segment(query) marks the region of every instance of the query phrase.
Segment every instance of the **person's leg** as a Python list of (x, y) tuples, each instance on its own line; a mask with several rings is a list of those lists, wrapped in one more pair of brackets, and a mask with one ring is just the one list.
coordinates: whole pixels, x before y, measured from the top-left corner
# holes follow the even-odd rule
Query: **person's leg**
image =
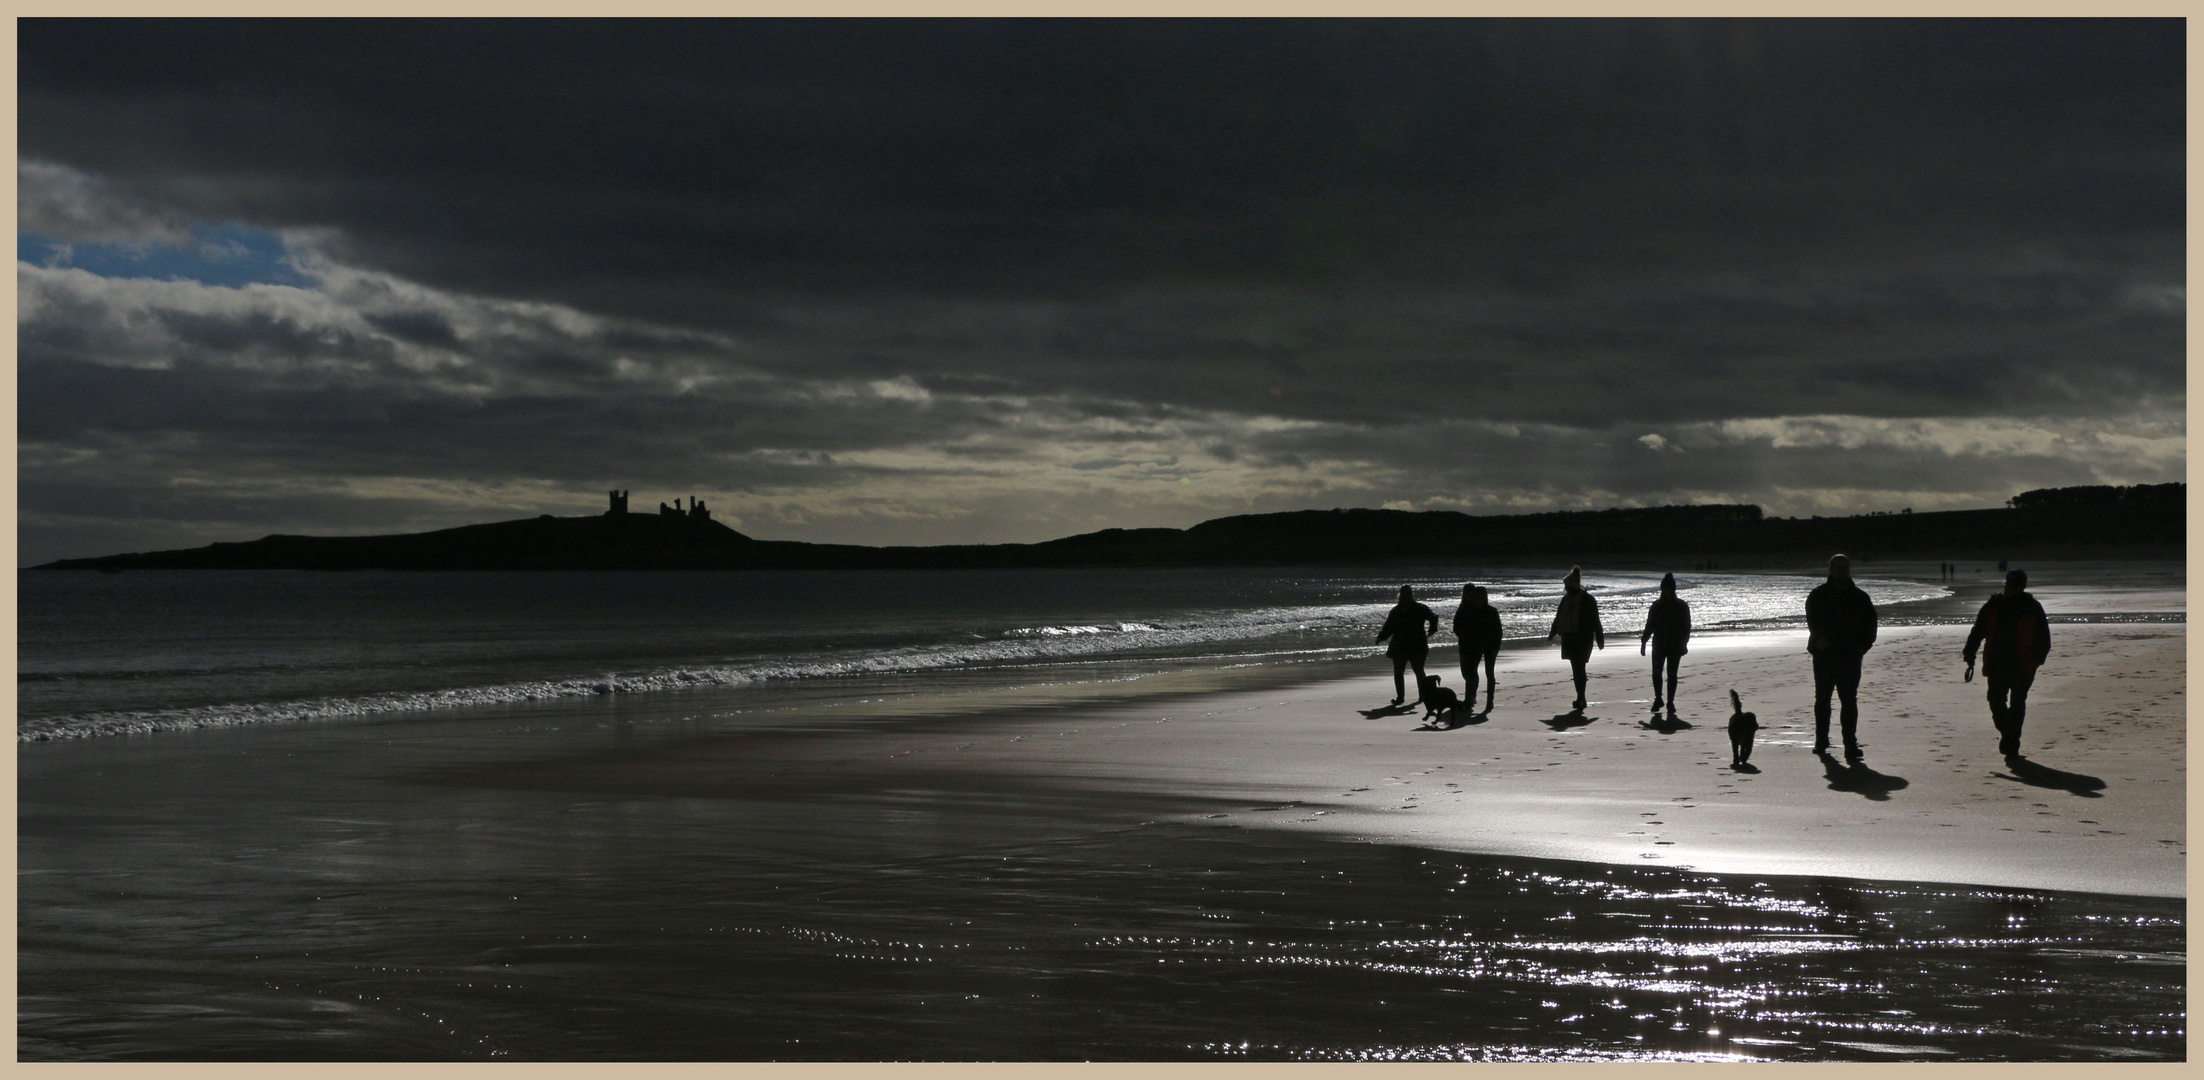
[(1572, 656), (1569, 660), (1571, 667), (1575, 693), (1574, 708), (1580, 711), (1586, 707), (1586, 690), (1588, 678), (1586, 670), (1586, 660)]
[(1463, 696), (1465, 703), (1473, 704), (1478, 683), (1475, 672), (1478, 660), (1477, 654), (1466, 645), (1459, 647), (1458, 660), (1464, 684)]
[(1814, 748), (1815, 754), (1824, 752), (1830, 747), (1829, 734), (1831, 715), (1830, 696), (1836, 684), (1835, 667), (1830, 658), (1817, 654), (1812, 657), (1814, 686), (1813, 697), (1813, 711), (1816, 733)]
[(1657, 713), (1663, 708), (1661, 676), (1664, 656), (1656, 648), (1651, 655), (1651, 673), (1653, 688), (1653, 699), (1651, 710)]
[(1675, 715), (1677, 700), (1676, 689), (1680, 664), (1681, 655), (1672, 654), (1665, 657), (1666, 665), (1667, 695), (1667, 711), (1671, 716)]
[(1856, 756), (1860, 750), (1857, 736), (1858, 715), (1857, 690), (1862, 671), (1862, 659), (1858, 655), (1845, 659), (1836, 684), (1840, 705), (1840, 719), (1843, 738), (1848, 756)]
[(2011, 695), (2007, 708), (2008, 724), (2006, 742), (2009, 748), (2003, 752), (2018, 755), (2024, 725), (2027, 695), (2031, 687), (2034, 673), (2027, 672), (2014, 679), (2011, 685)]
[(2001, 752), (2006, 744), (2006, 738), (2010, 724), (2009, 712), (2006, 702), (2010, 692), (2010, 686), (2005, 680), (1997, 676), (1985, 673), (1986, 694), (1994, 726), (2000, 736)]
[[(1486, 675), (1486, 705), (1485, 712), (1489, 714), (1493, 708), (1494, 697), (1496, 693), (1496, 667), (1497, 651), (1484, 654), (1483, 664)], [(1470, 695), (1474, 696), (1474, 681), (1468, 684)]]
[(1408, 662), (1413, 668), (1416, 679), (1415, 685), (1419, 688), (1415, 699), (1420, 704), (1423, 700), (1425, 681), (1424, 661), (1427, 657), (1427, 653), (1416, 653), (1406, 658)]
[(1393, 703), (1397, 705), (1405, 700), (1405, 692), (1403, 682), (1403, 674), (1407, 664), (1407, 657), (1394, 654), (1391, 658), (1393, 669), (1393, 679), (1396, 691), (1396, 695)]

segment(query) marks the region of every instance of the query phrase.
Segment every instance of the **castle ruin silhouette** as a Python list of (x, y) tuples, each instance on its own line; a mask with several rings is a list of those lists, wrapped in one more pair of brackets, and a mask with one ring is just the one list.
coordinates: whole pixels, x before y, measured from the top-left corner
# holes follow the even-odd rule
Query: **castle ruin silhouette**
[[(659, 516), (664, 517), (683, 517), (700, 521), (710, 521), (710, 512), (701, 500), (691, 495), (689, 499), (690, 507), (685, 511), (681, 508), (679, 498), (670, 506), (662, 502), (659, 507)], [(629, 506), (629, 492), (625, 490), (613, 490), (609, 492), (610, 505), (606, 516), (626, 516)]]

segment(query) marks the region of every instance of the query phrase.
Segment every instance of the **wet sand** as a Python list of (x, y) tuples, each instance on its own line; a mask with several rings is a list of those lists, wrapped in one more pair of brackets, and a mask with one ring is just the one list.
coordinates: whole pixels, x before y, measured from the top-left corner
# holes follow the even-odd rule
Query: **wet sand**
[[(1425, 730), (1418, 716), (1389, 713), (1390, 673), (1372, 660), (1357, 675), (1292, 686), (1120, 704), (1069, 704), (849, 737), (831, 732), (716, 736), (629, 753), (508, 764), (446, 777), (459, 784), (691, 797), (883, 798), (1013, 806), (1024, 812), (1157, 818), (1472, 853), (1770, 875), (1809, 875), (2173, 897), (2185, 896), (2185, 626), (2162, 624), (2062, 624), (2032, 693), (2021, 761), (1999, 757), (1980, 682), (1960, 681), (1961, 627), (1889, 627), (1868, 657), (1861, 687), (1863, 766), (1811, 754), (1810, 668), (1800, 633), (1700, 637), (1684, 664), (1682, 730), (1649, 728), (1650, 678), (1628, 638), (1596, 654), (1584, 723), (1563, 716), (1570, 693), (1565, 666), (1547, 650), (1504, 655), (1497, 706), (1488, 717), (1448, 730)], [(1732, 769), (1725, 725), (1732, 686), (1763, 723), (1748, 769)]]
[[(1979, 684), (1958, 681), (1962, 627), (1888, 627), (1865, 667), (1862, 772), (1810, 754), (1809, 668), (1798, 633), (1704, 635), (1684, 663), (1683, 730), (1648, 730), (1646, 663), (1622, 634), (1594, 658), (1589, 723), (1553, 725), (1571, 690), (1552, 649), (1503, 653), (1498, 708), (1482, 722), (1436, 731), (1390, 709), (1390, 670), (1374, 659), (1166, 673), (1127, 681), (1067, 667), (1006, 689), (997, 680), (829, 680), (774, 690), (627, 695), (361, 720), (29, 744), (18, 747), (19, 1059), (1308, 1060), (2178, 1060), (2185, 1044), (2185, 625), (2056, 623), (2052, 658), (2035, 684), (2022, 765), (2000, 759)], [(1765, 723), (1749, 772), (1731, 770), (1723, 722), (1732, 685)]]

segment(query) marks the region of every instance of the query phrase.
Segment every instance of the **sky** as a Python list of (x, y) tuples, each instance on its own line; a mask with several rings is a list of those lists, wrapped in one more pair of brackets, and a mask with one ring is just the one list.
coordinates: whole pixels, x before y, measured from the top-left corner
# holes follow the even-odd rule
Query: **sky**
[(18, 562), (183, 547), (283, 533), (361, 536), (602, 509), (616, 487), (640, 510), (694, 495), (731, 527), (763, 539), (880, 544), (1015, 542), (1276, 510), (1371, 506), (1492, 513), (1742, 501), (1782, 516), (1989, 507), (2032, 487), (2185, 481), (2184, 36), (2179, 20), (1609, 21), (197, 21), (24, 19), (18, 25)]

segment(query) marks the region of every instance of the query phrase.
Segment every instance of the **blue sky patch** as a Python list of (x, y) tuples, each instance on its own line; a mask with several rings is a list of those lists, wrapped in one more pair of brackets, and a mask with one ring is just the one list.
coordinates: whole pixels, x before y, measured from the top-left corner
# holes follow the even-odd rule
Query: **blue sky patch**
[(287, 262), (289, 252), (277, 234), (247, 226), (233, 224), (195, 229), (192, 241), (179, 244), (108, 241), (61, 243), (33, 233), (18, 233), (18, 259), (25, 262), (78, 268), (104, 277), (125, 278), (182, 279), (213, 285), (234, 287), (256, 282), (307, 287), (313, 283)]

